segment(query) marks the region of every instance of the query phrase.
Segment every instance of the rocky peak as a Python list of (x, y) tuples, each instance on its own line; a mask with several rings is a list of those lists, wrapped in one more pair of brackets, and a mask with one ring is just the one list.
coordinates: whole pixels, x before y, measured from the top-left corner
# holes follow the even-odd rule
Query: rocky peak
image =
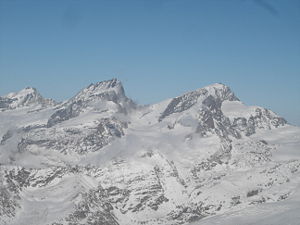
[(182, 112), (189, 109), (198, 103), (202, 106), (204, 104), (205, 106), (209, 102), (219, 103), (217, 105), (220, 107), (223, 101), (227, 100), (232, 101), (239, 101), (239, 100), (234, 94), (229, 87), (223, 84), (217, 83), (210, 85), (185, 94), (181, 96), (174, 98), (173, 98), (159, 118), (159, 121), (163, 120), (166, 117), (174, 113), (177, 113)]
[(135, 107), (135, 105), (131, 99), (127, 98), (125, 94), (124, 89), (120, 81), (116, 79), (112, 79), (106, 81), (98, 82), (94, 84), (91, 84), (87, 87), (81, 90), (79, 93), (69, 100), (58, 110), (49, 118), (48, 123), (48, 128), (56, 124), (61, 122), (78, 116), (85, 111), (94, 111), (99, 113), (106, 112), (108, 115), (105, 116), (111, 116), (115, 113), (124, 113), (126, 114), (128, 110)]
[(199, 89), (198, 90), (204, 89), (208, 91), (207, 95), (212, 95), (213, 97), (218, 98), (222, 101), (228, 100), (231, 101), (239, 101), (239, 100), (232, 91), (229, 86), (227, 86), (221, 83), (214, 83), (214, 84), (206, 86), (206, 87)]
[(114, 79), (98, 82), (94, 84), (93, 83), (91, 84), (87, 87), (82, 90), (75, 96), (70, 100), (87, 100), (96, 97), (103, 97), (109, 95), (113, 95), (120, 98), (126, 98), (123, 86), (122, 85), (121, 81), (118, 80), (114, 78)]
[(40, 95), (36, 89), (32, 87), (27, 87), (23, 89), (18, 92), (12, 92), (2, 97), (12, 99), (18, 99), (20, 100), (25, 99), (30, 97), (31, 98), (36, 98), (40, 96)]
[(31, 87), (28, 87), (18, 92), (13, 92), (6, 95), (2, 97), (0, 97), (0, 108), (5, 109), (14, 109), (20, 107), (36, 105), (46, 106), (53, 105), (56, 103), (51, 99), (46, 99), (42, 97), (40, 93), (36, 89)]

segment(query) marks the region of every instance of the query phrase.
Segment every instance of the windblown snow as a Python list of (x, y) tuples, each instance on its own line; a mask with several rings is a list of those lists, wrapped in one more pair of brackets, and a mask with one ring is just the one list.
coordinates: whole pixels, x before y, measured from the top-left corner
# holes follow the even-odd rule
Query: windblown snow
[(289, 124), (286, 120), (270, 110), (257, 106), (245, 106), (228, 87), (222, 84), (214, 84), (156, 104), (144, 106), (138, 105), (128, 98), (120, 81), (115, 79), (92, 84), (78, 92), (74, 97), (62, 103), (57, 103), (50, 99), (45, 99), (32, 87), (0, 97), (0, 225), (7, 225), (155, 225), (159, 224), (168, 225), (184, 224), (189, 225), (224, 224), (299, 225), (300, 195), (300, 128)]

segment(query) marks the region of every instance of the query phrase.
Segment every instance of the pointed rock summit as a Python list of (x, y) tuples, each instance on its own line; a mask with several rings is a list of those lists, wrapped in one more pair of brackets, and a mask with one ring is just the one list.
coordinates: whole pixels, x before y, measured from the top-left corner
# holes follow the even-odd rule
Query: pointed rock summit
[[(98, 82), (94, 84), (93, 83), (91, 84), (87, 87), (83, 89), (76, 95), (70, 101), (87, 100), (99, 97), (104, 97), (109, 95), (114, 98), (126, 98), (123, 86), (122, 85), (121, 81), (118, 80), (114, 78), (114, 79)], [(118, 99), (113, 99), (116, 100)]]
[(222, 102), (226, 100), (231, 101), (240, 101), (234, 94), (228, 86), (218, 83), (216, 83), (211, 85), (198, 89), (194, 91), (186, 93), (181, 96), (173, 98), (159, 118), (159, 121), (162, 121), (166, 117), (172, 114), (182, 112), (188, 110), (195, 105), (202, 107), (203, 104), (210, 108), (220, 108)]
[(66, 102), (63, 106), (52, 115), (48, 121), (47, 127), (50, 127), (56, 124), (69, 119), (79, 116), (81, 113), (95, 111), (93, 112), (101, 113), (105, 112), (111, 116), (116, 113), (127, 113), (127, 111), (135, 107), (135, 105), (132, 100), (126, 97), (122, 84), (119, 80), (115, 79), (99, 82), (90, 85), (82, 90), (72, 98)]
[(3, 110), (11, 109), (15, 109), (20, 107), (33, 106), (37, 105), (38, 106), (50, 106), (55, 104), (54, 100), (50, 99), (46, 99), (42, 97), (40, 93), (34, 88), (30, 87), (28, 87), (18, 92), (13, 92), (6, 95), (2, 97), (0, 97), (0, 109), (5, 109)]
[(202, 90), (204, 89), (208, 91), (208, 94), (218, 98), (222, 101), (228, 100), (231, 101), (239, 101), (239, 100), (232, 91), (229, 86), (227, 86), (221, 83), (216, 83), (207, 86), (205, 87), (197, 90)]

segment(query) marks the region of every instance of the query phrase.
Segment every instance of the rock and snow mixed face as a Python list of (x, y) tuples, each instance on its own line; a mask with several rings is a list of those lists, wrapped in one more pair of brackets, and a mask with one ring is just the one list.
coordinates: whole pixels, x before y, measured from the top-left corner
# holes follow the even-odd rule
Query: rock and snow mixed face
[[(111, 225), (148, 224), (205, 224), (230, 223), (236, 219), (224, 219), (222, 215), (231, 216), (240, 211), (240, 224), (247, 224), (243, 218), (252, 220), (248, 215), (243, 216), (247, 210), (273, 208), (279, 212), (271, 214), (280, 215), (282, 204), (286, 207), (300, 205), (300, 179), (300, 128), (289, 125), (284, 119), (269, 110), (260, 107), (244, 105), (226, 85), (214, 84), (159, 103), (147, 106), (139, 106), (126, 97), (122, 84), (116, 79), (95, 83), (85, 88), (72, 98), (60, 104), (45, 99), (34, 89), (25, 89), (19, 92), (0, 97), (0, 195), (0, 224), (72, 225), (91, 224)], [(297, 225), (297, 214), (287, 214), (293, 218), (288, 223)]]
[(16, 93), (10, 93), (5, 96), (0, 97), (0, 109), (2, 109), (2, 111), (6, 110), (17, 109), (17, 108), (34, 106), (47, 107), (52, 106), (56, 104), (52, 99), (46, 99), (41, 96), (37, 91), (35, 88), (28, 87)]
[(110, 80), (96, 83), (97, 84), (92, 84), (82, 90), (75, 96), (68, 101), (58, 110), (50, 117), (46, 126), (50, 127), (56, 124), (78, 116), (83, 113), (87, 112), (88, 113), (92, 112), (102, 114), (102, 118), (106, 116), (110, 117), (114, 114), (120, 113), (125, 114), (130, 110), (136, 106), (133, 101), (126, 97), (122, 84), (116, 79), (112, 79), (114, 80)]

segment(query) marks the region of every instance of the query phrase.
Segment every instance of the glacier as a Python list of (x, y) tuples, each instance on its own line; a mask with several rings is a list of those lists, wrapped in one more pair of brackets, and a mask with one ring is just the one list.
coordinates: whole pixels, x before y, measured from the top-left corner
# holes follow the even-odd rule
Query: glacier
[(289, 124), (286, 120), (270, 110), (259, 106), (247, 106), (225, 85), (216, 83), (155, 104), (147, 105), (139, 105), (126, 96), (122, 83), (117, 78), (92, 84), (81, 90), (73, 97), (60, 103), (42, 97), (35, 88), (28, 88), (0, 97), (0, 225), (7, 225), (154, 225), (159, 224), (170, 225), (183, 224), (188, 225), (225, 224), (299, 225), (300, 195), (300, 128)]

